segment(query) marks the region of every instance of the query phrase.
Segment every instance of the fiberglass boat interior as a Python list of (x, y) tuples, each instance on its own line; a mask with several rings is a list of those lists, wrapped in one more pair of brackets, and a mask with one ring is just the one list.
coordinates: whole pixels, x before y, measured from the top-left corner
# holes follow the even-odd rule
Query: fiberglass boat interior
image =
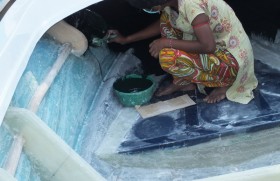
[[(123, 107), (118, 101), (112, 90), (112, 85), (116, 79), (124, 75), (132, 73), (145, 74), (152, 74), (156, 77), (164, 77), (163, 81), (169, 81), (168, 77), (163, 76), (163, 72), (159, 67), (158, 62), (148, 54), (147, 46), (152, 39), (124, 46), (113, 44), (106, 44), (103, 39), (108, 29), (119, 29), (122, 33), (127, 34), (137, 31), (158, 18), (159, 14), (147, 14), (120, 0), (105, 0), (92, 5), (85, 3), (81, 10), (63, 17), (64, 21), (76, 28), (84, 34), (90, 46), (82, 56), (76, 56), (71, 53), (62, 66), (36, 112), (37, 119), (41, 120), (52, 130), (83, 159), (107, 180), (188, 180), (201, 179), (213, 176), (278, 164), (280, 163), (280, 148), (278, 142), (280, 118), (279, 102), (280, 96), (279, 83), (280, 65), (278, 22), (266, 21), (280, 16), (276, 6), (270, 5), (270, 14), (262, 13), (259, 17), (255, 16), (260, 5), (256, 4), (248, 7), (253, 13), (244, 15), (245, 10), (235, 1), (228, 1), (236, 11), (251, 38), (255, 56), (255, 70), (260, 84), (254, 93), (256, 98), (247, 105), (242, 105), (225, 100), (217, 104), (209, 105), (202, 101), (203, 96), (196, 91), (185, 92), (198, 104), (193, 106), (180, 109), (147, 119), (142, 119), (134, 107)], [(16, 90), (11, 92), (12, 96), (4, 123), (0, 131), (1, 156), (0, 160), (1, 166), (5, 165), (9, 150), (13, 141), (13, 136), (8, 128), (8, 119), (15, 114), (23, 114), (23, 109), (27, 109), (30, 101), (37, 89), (44, 81), (64, 45), (58, 42), (47, 33), (42, 33), (31, 52), (18, 82), (15, 83)], [(21, 157), (15, 178), (22, 181), (56, 180), (49, 170), (40, 168), (40, 164), (36, 164), (36, 160), (26, 148)], [(151, 102), (163, 101), (183, 94), (177, 93), (172, 95), (160, 98), (153, 98)], [(52, 155), (48, 154), (44, 156), (51, 159)], [(51, 24), (61, 20), (57, 18)], [(25, 45), (20, 43), (18, 47)]]

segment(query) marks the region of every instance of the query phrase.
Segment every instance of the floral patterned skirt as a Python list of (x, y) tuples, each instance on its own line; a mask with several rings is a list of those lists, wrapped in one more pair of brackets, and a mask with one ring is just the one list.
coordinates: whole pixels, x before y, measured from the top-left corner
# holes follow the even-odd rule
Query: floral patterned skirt
[(179, 85), (186, 85), (190, 83), (194, 83), (201, 84), (207, 87), (223, 87), (232, 85), (236, 78), (239, 68), (238, 63), (234, 57), (226, 50), (216, 50), (214, 54), (197, 54), (187, 53), (183, 51), (178, 50), (169, 48), (164, 48), (166, 49), (161, 50), (159, 57), (160, 64), (163, 70), (173, 75), (174, 80), (173, 83)]

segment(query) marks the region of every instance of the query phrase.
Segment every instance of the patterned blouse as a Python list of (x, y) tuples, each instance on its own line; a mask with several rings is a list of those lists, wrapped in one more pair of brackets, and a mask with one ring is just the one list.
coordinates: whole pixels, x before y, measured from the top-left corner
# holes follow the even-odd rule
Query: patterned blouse
[(245, 32), (241, 23), (230, 6), (222, 0), (178, 0), (179, 14), (167, 7), (164, 9), (169, 15), (172, 26), (182, 31), (184, 40), (195, 40), (196, 38), (191, 23), (199, 14), (205, 14), (209, 17), (210, 23), (209, 23), (214, 35), (216, 42), (217, 48), (226, 49), (235, 57), (239, 64), (239, 71), (236, 79), (232, 86), (227, 91), (226, 95), (229, 100), (241, 103), (246, 104), (254, 98), (252, 90), (256, 88), (258, 83), (254, 73), (254, 60), (253, 53), (250, 41), (246, 33)]

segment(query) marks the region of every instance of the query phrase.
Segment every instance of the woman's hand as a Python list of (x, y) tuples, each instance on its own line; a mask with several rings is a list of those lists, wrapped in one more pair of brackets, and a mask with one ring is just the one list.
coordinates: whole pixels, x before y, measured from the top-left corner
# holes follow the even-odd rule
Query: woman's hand
[(125, 44), (128, 43), (127, 40), (127, 38), (120, 34), (118, 30), (108, 30), (106, 37), (107, 35), (107, 43), (111, 43), (113, 42), (121, 44)]
[(160, 57), (159, 56), (159, 52), (164, 48), (167, 48), (168, 46), (168, 42), (170, 41), (166, 38), (159, 38), (161, 39), (154, 40), (149, 46), (150, 50), (149, 48), (149, 51), (151, 55), (152, 56), (156, 58)]

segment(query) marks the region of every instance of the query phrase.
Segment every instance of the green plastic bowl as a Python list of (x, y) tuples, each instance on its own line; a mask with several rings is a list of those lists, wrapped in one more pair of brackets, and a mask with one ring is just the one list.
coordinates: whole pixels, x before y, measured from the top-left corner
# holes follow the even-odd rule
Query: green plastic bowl
[(114, 82), (113, 87), (115, 93), (122, 105), (129, 107), (138, 105), (142, 105), (150, 101), (155, 90), (155, 83), (151, 77), (144, 77), (140, 75), (135, 74), (131, 74), (124, 77), (118, 79)]

